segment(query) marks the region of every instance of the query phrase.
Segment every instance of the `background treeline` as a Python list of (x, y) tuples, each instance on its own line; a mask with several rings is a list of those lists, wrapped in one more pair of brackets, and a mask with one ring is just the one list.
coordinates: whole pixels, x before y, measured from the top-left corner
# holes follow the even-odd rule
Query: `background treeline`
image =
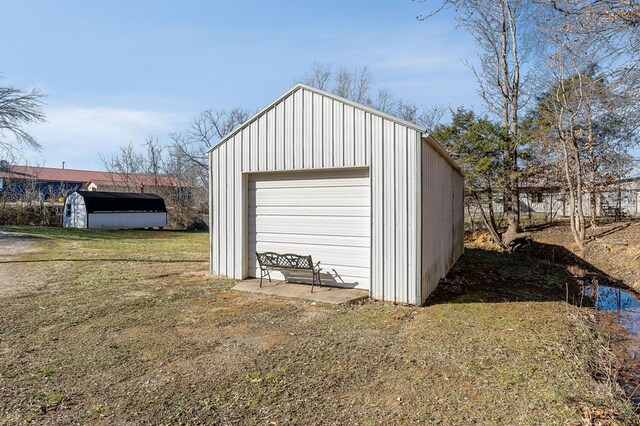
[[(417, 0), (425, 11), (418, 20), (427, 21), (433, 16), (447, 10), (457, 21), (457, 27), (467, 31), (476, 43), (476, 58), (464, 58), (477, 83), (477, 91), (484, 108), (475, 111), (463, 106), (428, 105), (429, 93), (417, 94), (427, 105), (415, 104), (394, 96), (390, 90), (377, 84), (366, 66), (347, 68), (318, 62), (297, 80), (419, 124), (435, 135), (462, 166), (467, 175), (466, 208), (475, 213), (496, 242), (508, 250), (525, 234), (521, 222), (520, 204), (522, 187), (559, 188), (566, 196), (572, 234), (578, 247), (584, 247), (587, 226), (597, 226), (596, 209), (597, 195), (608, 184), (629, 176), (638, 167), (633, 153), (638, 144), (640, 81), (640, 3), (635, 0)], [(165, 194), (171, 207), (186, 214), (183, 224), (189, 223), (188, 213), (205, 214), (207, 195), (207, 150), (256, 111), (236, 107), (229, 109), (209, 109), (196, 116), (185, 129), (122, 146), (117, 154), (101, 158), (107, 171), (124, 174), (143, 173), (173, 177), (189, 184), (192, 189), (188, 198), (181, 192)], [(37, 147), (37, 142), (24, 131), (23, 125), (43, 120), (40, 91), (26, 92), (10, 87), (0, 89), (0, 155), (16, 150), (2, 135), (12, 133), (20, 146)]]

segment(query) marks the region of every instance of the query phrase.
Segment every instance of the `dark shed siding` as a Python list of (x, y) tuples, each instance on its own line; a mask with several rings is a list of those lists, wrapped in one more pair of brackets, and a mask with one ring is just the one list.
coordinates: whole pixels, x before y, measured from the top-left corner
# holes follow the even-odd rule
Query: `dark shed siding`
[(167, 212), (164, 199), (156, 194), (142, 193), (103, 192), (99, 191), (78, 191), (76, 192), (84, 198), (87, 213), (100, 212), (120, 212), (135, 211), (158, 212)]

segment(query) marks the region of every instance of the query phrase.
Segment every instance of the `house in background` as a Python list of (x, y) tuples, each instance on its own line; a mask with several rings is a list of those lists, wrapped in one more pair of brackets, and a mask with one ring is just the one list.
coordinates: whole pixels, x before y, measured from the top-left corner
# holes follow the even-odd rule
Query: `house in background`
[[(625, 217), (640, 217), (640, 176), (619, 180), (599, 185), (596, 195), (596, 217), (610, 217), (620, 218)], [(542, 187), (522, 186), (520, 190), (520, 199), (521, 213), (539, 213), (551, 218), (559, 216), (568, 216), (570, 212), (570, 204), (569, 195), (563, 188), (550, 186)], [(585, 216), (591, 216), (591, 190), (586, 189), (582, 199)]]
[(520, 195), (519, 206), (521, 216), (544, 216), (547, 221), (553, 221), (556, 217), (565, 216), (568, 209), (568, 198), (563, 189), (558, 186), (548, 185), (546, 186), (529, 184), (520, 186), (519, 190)]
[(9, 199), (17, 199), (27, 193), (37, 194), (42, 200), (49, 199), (56, 200), (75, 190), (104, 191), (151, 192), (160, 192), (167, 189), (173, 189), (186, 194), (192, 189), (191, 185), (174, 177), (162, 175), (112, 173), (103, 171), (79, 170), (59, 168), (9, 165), (4, 165), (0, 170), (0, 193)]
[[(640, 218), (640, 176), (617, 180), (599, 185), (596, 195), (596, 218)], [(549, 222), (559, 217), (567, 217), (570, 213), (570, 198), (568, 192), (562, 187), (558, 185), (537, 185), (525, 184), (520, 186), (520, 198), (519, 202), (521, 218), (531, 217), (542, 218)], [(591, 191), (587, 188), (583, 195), (583, 210), (586, 217), (591, 216)], [(481, 223), (481, 211), (476, 205), (468, 207), (468, 211), (475, 223)], [(501, 215), (504, 211), (504, 207), (501, 197), (493, 203), (494, 212)]]
[(114, 229), (161, 228), (167, 226), (167, 209), (163, 198), (155, 194), (143, 193), (132, 193), (89, 191), (74, 191), (66, 197), (63, 210), (62, 223), (64, 227), (99, 229)]
[(255, 252), (268, 251), (309, 255), (322, 264), (322, 284), (366, 289), (374, 299), (421, 305), (463, 252), (464, 242), (464, 176), (460, 169), (434, 138), (424, 135), (425, 128), (329, 93), (299, 83), (232, 132), (209, 151), (210, 179), (210, 202), (211, 272), (239, 279), (261, 276)]

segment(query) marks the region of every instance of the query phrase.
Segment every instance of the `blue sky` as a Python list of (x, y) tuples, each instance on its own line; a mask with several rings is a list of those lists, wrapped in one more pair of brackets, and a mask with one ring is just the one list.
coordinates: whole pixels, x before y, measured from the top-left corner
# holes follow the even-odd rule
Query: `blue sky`
[(350, 67), (368, 65), (377, 85), (389, 88), (394, 95), (424, 106), (447, 104), (455, 107), (461, 104), (481, 108), (475, 89), (473, 76), (461, 59), (474, 59), (474, 43), (464, 31), (455, 29), (455, 20), (446, 12), (422, 23), (415, 18), (426, 10), (425, 4), (409, 0), (277, 1), (111, 1), (107, 2), (63, 1), (43, 1), (6, 2), (3, 6), (3, 24), (0, 28), (0, 38), (4, 41), (0, 84), (25, 88), (36, 87), (47, 93), (45, 109), (48, 122), (29, 128), (43, 146), (42, 152), (25, 154), (28, 162), (58, 167), (64, 160), (68, 168), (101, 168), (99, 154), (109, 155), (128, 142), (141, 143), (146, 136), (157, 135), (162, 139), (167, 132), (184, 130), (190, 119), (205, 109), (226, 109), (239, 106), (254, 110), (261, 108), (299, 80), (315, 61)]

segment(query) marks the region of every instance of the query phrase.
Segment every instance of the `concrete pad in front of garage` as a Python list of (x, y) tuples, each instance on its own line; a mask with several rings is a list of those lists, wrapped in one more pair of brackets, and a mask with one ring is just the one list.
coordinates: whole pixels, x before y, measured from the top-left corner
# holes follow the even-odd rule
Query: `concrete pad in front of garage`
[(369, 297), (369, 292), (367, 290), (321, 286), (315, 286), (312, 294), (311, 290), (311, 286), (307, 284), (298, 284), (281, 281), (273, 281), (263, 280), (262, 288), (259, 285), (260, 280), (252, 278), (241, 281), (233, 287), (234, 290), (293, 298), (333, 304), (346, 304), (355, 303)]

